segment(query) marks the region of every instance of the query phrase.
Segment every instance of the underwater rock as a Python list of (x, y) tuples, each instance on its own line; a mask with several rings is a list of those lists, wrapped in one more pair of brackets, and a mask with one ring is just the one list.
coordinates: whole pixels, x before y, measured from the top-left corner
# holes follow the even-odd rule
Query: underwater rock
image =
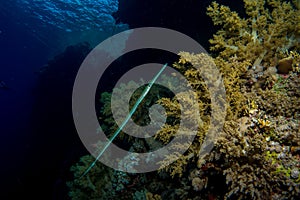
[(279, 73), (283, 74), (287, 74), (291, 71), (292, 71), (293, 58), (291, 57), (287, 57), (289, 58), (284, 58), (280, 60), (279, 61), (277, 66), (278, 72)]

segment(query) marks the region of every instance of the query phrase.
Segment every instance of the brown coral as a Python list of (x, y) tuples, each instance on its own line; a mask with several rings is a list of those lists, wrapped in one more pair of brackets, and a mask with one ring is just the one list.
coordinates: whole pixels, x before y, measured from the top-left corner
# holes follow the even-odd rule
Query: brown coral
[(299, 7), (295, 6), (295, 3), (277, 0), (244, 0), (246, 13), (249, 18), (243, 18), (226, 6), (220, 5), (218, 3), (214, 2), (208, 7), (207, 12), (212, 19), (215, 25), (219, 25), (223, 27), (223, 29), (219, 30), (210, 41), (212, 45), (211, 50), (219, 52), (219, 56), (225, 59), (236, 55), (241, 60), (249, 60), (254, 66), (262, 64), (270, 66), (276, 66), (276, 56), (278, 56), (278, 51), (284, 51), (292, 49), (297, 49), (299, 46), (299, 22), (298, 18), (300, 15)]

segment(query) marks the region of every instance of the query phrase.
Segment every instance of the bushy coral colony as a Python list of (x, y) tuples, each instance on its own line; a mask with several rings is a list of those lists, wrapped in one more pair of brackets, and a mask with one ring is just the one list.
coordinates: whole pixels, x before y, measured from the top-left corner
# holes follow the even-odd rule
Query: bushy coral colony
[(214, 1), (208, 8), (208, 14), (212, 19), (215, 25), (223, 27), (214, 36), (210, 41), (212, 45), (211, 50), (220, 52), (218, 57), (225, 59), (227, 59), (235, 55), (238, 57), (238, 60), (249, 60), (254, 66), (263, 65), (266, 67), (271, 66), (275, 66), (280, 58), (284, 55), (281, 54), (291, 49), (299, 49), (299, 1), (288, 2), (276, 0), (260, 0), (256, 1), (252, 0), (244, 0), (245, 6), (245, 12), (248, 18), (243, 18), (226, 6), (220, 5)]
[[(221, 27), (210, 41), (212, 55), (181, 52), (179, 61), (172, 66), (187, 78), (191, 87), (195, 89), (201, 117), (197, 134), (192, 145), (178, 160), (169, 165), (167, 154), (161, 164), (160, 171), (142, 174), (132, 174), (115, 171), (103, 165), (99, 162), (85, 177), (79, 178), (93, 160), (91, 156), (82, 157), (80, 161), (71, 168), (74, 173), (74, 180), (69, 182), (70, 194), (71, 199), (214, 199), (299, 199), (300, 195), (300, 59), (299, 51), (300, 47), (300, 1), (262, 0), (244, 0), (245, 16), (241, 17), (237, 12), (231, 11), (229, 7), (214, 2), (208, 7), (207, 12), (216, 26)], [(209, 64), (213, 61), (221, 73), (226, 92), (226, 116), (224, 125), (215, 138), (213, 150), (199, 158), (199, 151), (205, 137), (211, 121), (211, 100), (207, 85), (201, 77), (201, 72), (193, 66), (200, 63)], [(162, 91), (157, 91), (149, 94), (149, 98), (143, 102), (144, 109), (156, 102), (164, 107), (169, 120), (154, 137), (155, 140), (139, 140), (122, 133), (116, 142), (124, 141), (131, 141), (130, 151), (139, 151), (152, 150), (170, 142), (175, 135), (179, 125), (177, 120), (180, 115), (180, 108), (176, 100)], [(105, 131), (113, 133), (117, 127), (112, 118), (110, 107), (110, 93), (104, 93), (101, 100), (104, 105), (102, 112), (103, 124)], [(131, 82), (123, 85), (118, 89), (126, 92), (137, 83)], [(180, 87), (180, 78), (172, 77), (173, 88)], [(139, 117), (145, 123), (150, 118), (144, 117)], [(186, 144), (179, 144), (174, 150), (181, 148)], [(191, 104), (193, 100), (185, 99), (186, 104)], [(183, 113), (183, 117), (189, 118), (188, 113)], [(162, 88), (153, 88), (157, 90)]]

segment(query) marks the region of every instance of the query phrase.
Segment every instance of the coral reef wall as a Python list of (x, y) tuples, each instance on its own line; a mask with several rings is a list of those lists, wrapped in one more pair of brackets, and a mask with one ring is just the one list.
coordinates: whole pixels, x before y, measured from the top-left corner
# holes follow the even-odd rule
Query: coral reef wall
[[(99, 163), (90, 175), (81, 179), (78, 172), (85, 170), (88, 166), (89, 156), (85, 157), (71, 169), (74, 173), (74, 180), (69, 182), (70, 190), (70, 196), (75, 199), (79, 196), (86, 195), (87, 189), (95, 199), (267, 199), (299, 199), (300, 193), (300, 92), (299, 83), (300, 79), (299, 32), (299, 1), (263, 0), (244, 0), (244, 16), (226, 6), (213, 2), (207, 9), (207, 13), (219, 29), (210, 41), (212, 56), (207, 54), (194, 54), (190, 52), (181, 52), (179, 60), (172, 66), (187, 78), (191, 87), (195, 88), (201, 118), (194, 142), (184, 154), (172, 164), (167, 153), (159, 171), (143, 174), (131, 174), (114, 171), (103, 176), (103, 181), (107, 181), (107, 176), (111, 176), (110, 181), (106, 182), (111, 192), (107, 193), (101, 181), (95, 177), (102, 177), (101, 172), (110, 171)], [(216, 134), (212, 151), (202, 156), (198, 154), (207, 133), (212, 116), (212, 104), (207, 85), (196, 66), (200, 63), (207, 64), (214, 62), (221, 73), (226, 91), (226, 99), (220, 99), (226, 106), (226, 114), (224, 126), (220, 129), (215, 130)], [(129, 151), (146, 150), (169, 143), (173, 138), (178, 128), (178, 119), (180, 115), (180, 110), (176, 99), (171, 96), (165, 96), (154, 101), (165, 107), (167, 116), (171, 116), (170, 121), (163, 126), (154, 137), (155, 142), (136, 140), (123, 135), (115, 141), (120, 144), (131, 143)], [(109, 135), (115, 128), (111, 120), (111, 114), (108, 110), (110, 102), (108, 93), (104, 93), (101, 100), (104, 105), (102, 112)], [(195, 103), (189, 98), (185, 98), (185, 106)], [(130, 82), (121, 86), (125, 90), (135, 83)], [(220, 80), (211, 74), (214, 84), (220, 84)], [(184, 147), (183, 143), (175, 145), (174, 151)], [(133, 159), (130, 167), (140, 163)], [(188, 113), (184, 113), (184, 117), (189, 118)], [(192, 132), (187, 127), (186, 134)], [(178, 81), (176, 76), (171, 82)], [(149, 101), (146, 105), (153, 105)], [(119, 163), (124, 164), (122, 159)]]

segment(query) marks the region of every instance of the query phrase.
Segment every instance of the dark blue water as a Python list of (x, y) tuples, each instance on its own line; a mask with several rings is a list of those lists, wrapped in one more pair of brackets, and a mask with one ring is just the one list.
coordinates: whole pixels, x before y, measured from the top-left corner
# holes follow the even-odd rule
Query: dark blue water
[[(47, 80), (49, 84), (44, 83), (44, 88), (38, 88), (42, 80), (40, 71), (43, 66), (56, 55), (63, 53), (67, 46), (83, 42), (88, 42), (93, 46), (109, 36), (114, 32), (126, 29), (125, 25), (116, 25), (111, 13), (117, 10), (117, 1), (37, 1), (9, 0), (0, 2), (0, 80), (6, 87), (0, 89), (0, 149), (1, 155), (0, 180), (0, 199), (15, 199), (27, 196), (33, 199), (52, 199), (57, 184), (59, 188), (59, 172), (68, 156), (69, 152), (63, 152), (69, 145), (62, 143), (68, 141), (68, 135), (59, 135), (54, 132), (50, 138), (47, 131), (39, 133), (35, 132), (41, 128), (47, 129), (44, 124), (39, 125), (37, 110), (43, 108), (37, 106), (44, 94), (40, 92), (49, 86), (51, 91), (51, 79)], [(46, 116), (48, 112), (46, 106), (44, 111), (40, 110), (39, 115)], [(71, 138), (78, 138), (72, 131)]]
[(19, 19), (12, 14), (19, 9), (2, 11), (6, 8), (1, 5), (0, 38), (1, 53), (0, 54), (1, 63), (0, 72), (0, 78), (7, 85), (8, 89), (0, 89), (0, 130), (1, 138), (0, 142), (1, 154), (1, 177), (3, 177), (1, 181), (1, 194), (11, 191), (22, 185), (20, 177), (22, 173), (21, 170), (25, 160), (25, 152), (30, 142), (28, 139), (28, 131), (29, 119), (33, 104), (32, 89), (36, 82), (36, 76), (34, 72), (47, 60), (47, 55), (49, 52), (48, 48), (29, 33), (23, 25), (17, 22)]

